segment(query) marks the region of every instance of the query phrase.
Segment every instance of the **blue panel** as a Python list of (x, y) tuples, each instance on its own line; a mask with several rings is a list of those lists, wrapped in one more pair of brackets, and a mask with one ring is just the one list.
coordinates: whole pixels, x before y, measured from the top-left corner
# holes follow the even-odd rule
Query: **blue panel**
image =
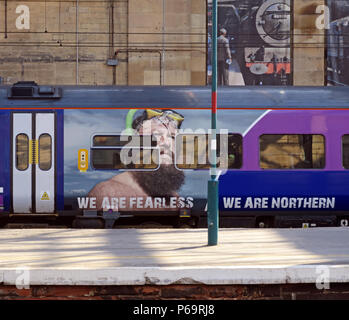
[(0, 151), (1, 149), (0, 156), (0, 187), (3, 187), (4, 191), (4, 211), (9, 213), (10, 209), (10, 201), (11, 197), (10, 188), (10, 171), (11, 173), (10, 160), (11, 139), (10, 130), (10, 111), (0, 110)]
[[(259, 210), (263, 211), (278, 210), (328, 210), (332, 211), (337, 210), (349, 210), (349, 171), (314, 171), (230, 171), (220, 177), (219, 191), (220, 197), (220, 210)], [(238, 205), (234, 208), (234, 203), (230, 209), (228, 203), (229, 201), (231, 206), (231, 197), (237, 198)]]
[(64, 210), (64, 110), (56, 110), (56, 210)]

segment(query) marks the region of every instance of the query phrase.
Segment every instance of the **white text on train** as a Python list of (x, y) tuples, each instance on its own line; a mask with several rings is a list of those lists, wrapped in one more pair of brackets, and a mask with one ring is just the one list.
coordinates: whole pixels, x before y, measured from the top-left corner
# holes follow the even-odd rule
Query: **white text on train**
[(335, 197), (274, 197), (270, 198), (266, 197), (248, 197), (244, 200), (240, 197), (223, 197), (224, 208), (233, 208), (237, 209), (241, 208), (248, 209), (269, 209), (267, 208), (277, 209), (281, 208), (283, 209), (287, 208), (290, 209), (294, 208), (325, 209), (335, 208)]
[[(115, 210), (129, 208), (145, 209), (164, 208), (192, 208), (194, 199), (191, 197), (170, 197), (168, 200), (164, 197), (122, 197), (118, 198), (114, 197), (103, 197), (102, 204), (102, 208), (107, 210), (111, 209)], [(97, 209), (97, 199), (94, 197), (78, 197), (77, 200), (79, 209)]]

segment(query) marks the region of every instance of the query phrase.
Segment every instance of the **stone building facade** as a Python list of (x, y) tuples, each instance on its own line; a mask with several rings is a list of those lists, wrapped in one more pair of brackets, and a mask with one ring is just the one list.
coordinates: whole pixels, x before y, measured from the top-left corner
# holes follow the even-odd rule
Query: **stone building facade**
[[(24, 80), (33, 80), (39, 83), (51, 84), (90, 85), (206, 85), (207, 0), (201, 0), (53, 0), (23, 1), (3, 0), (0, 3), (0, 75), (4, 84), (9, 84)], [(293, 0), (293, 46), (292, 51), (293, 85), (323, 85), (325, 81), (325, 68), (324, 31), (316, 28), (315, 20), (320, 16), (316, 12), (317, 6), (323, 4), (325, 0)]]
[(326, 63), (325, 58), (325, 29), (317, 28), (317, 21), (321, 19), (321, 15), (325, 12), (320, 10), (321, 6), (325, 4), (325, 0), (293, 0), (293, 85), (318, 85), (320, 86), (325, 84), (325, 69)]
[[(206, 61), (206, 0), (99, 0), (95, 1), (87, 0), (68, 1), (64, 0), (18, 1), (2, 0), (0, 4), (0, 39), (0, 75), (3, 79), (3, 83), (9, 84), (22, 80), (33, 80), (41, 83), (60, 84), (103, 85), (177, 85), (186, 84), (205, 85)], [(29, 18), (29, 30), (25, 25)]]

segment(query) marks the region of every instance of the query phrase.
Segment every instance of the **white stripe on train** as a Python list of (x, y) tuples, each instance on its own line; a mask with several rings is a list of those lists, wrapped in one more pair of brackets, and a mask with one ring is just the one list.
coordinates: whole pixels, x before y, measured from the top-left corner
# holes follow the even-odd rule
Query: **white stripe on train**
[(268, 110), (266, 111), (253, 122), (242, 135), (244, 138), (248, 132), (263, 118), (270, 112), (273, 110)]

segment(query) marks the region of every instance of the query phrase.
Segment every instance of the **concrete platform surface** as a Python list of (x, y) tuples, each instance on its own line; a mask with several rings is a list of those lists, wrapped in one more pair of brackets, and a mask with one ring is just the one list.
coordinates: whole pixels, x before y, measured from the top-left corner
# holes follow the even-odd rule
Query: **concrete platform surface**
[(111, 230), (33, 229), (0, 229), (0, 282), (4, 285), (15, 285), (29, 280), (31, 285), (131, 285), (154, 284), (162, 285), (175, 284), (270, 284), (293, 283), (314, 283), (326, 277), (331, 282), (349, 282), (349, 228), (335, 228), (285, 229), (220, 229), (219, 234), (219, 246), (207, 246), (207, 229), (115, 229)]

